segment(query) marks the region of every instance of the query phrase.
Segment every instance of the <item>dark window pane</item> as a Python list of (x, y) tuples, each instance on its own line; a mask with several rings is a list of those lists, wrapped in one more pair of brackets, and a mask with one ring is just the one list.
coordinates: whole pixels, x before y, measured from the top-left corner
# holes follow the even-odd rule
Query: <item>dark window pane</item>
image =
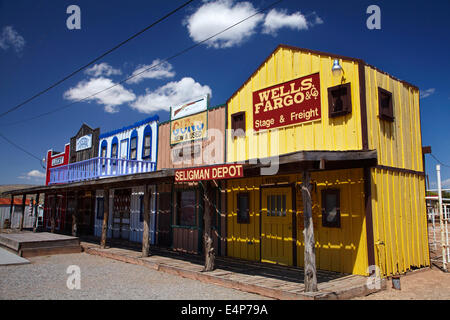
[(322, 222), (323, 226), (328, 227), (340, 227), (340, 198), (339, 200), (340, 194), (339, 190), (322, 190)]
[(140, 197), (139, 195), (140, 207), (140, 222), (143, 222), (144, 218), (143, 219), (144, 213), (144, 197), (142, 194)]
[(104, 212), (104, 199), (102, 198), (97, 198), (97, 219), (103, 220)]
[(249, 194), (247, 193), (240, 193), (242, 194), (238, 194), (237, 199), (238, 210), (237, 211), (237, 222), (240, 223), (249, 223)]
[(178, 224), (184, 226), (195, 226), (195, 216), (196, 212), (195, 208), (196, 202), (195, 191), (191, 190), (186, 191), (180, 191), (178, 194), (179, 199), (178, 204)]

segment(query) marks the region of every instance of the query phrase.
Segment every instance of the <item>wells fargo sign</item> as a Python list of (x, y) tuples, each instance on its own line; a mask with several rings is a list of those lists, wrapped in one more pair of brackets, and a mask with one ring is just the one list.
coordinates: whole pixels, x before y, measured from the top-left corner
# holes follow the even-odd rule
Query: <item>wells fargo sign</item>
[(192, 141), (204, 138), (207, 136), (207, 113), (203, 112), (198, 114), (183, 118), (171, 121), (170, 125), (171, 135), (171, 144), (176, 144), (182, 142), (188, 141)]
[(319, 73), (310, 75), (253, 92), (253, 112), (254, 130), (256, 131), (275, 128), (305, 122), (321, 119), (320, 81)]
[(238, 164), (230, 164), (226, 165), (210, 166), (206, 167), (194, 168), (175, 170), (175, 182), (186, 182), (206, 180), (226, 179), (243, 177), (243, 166)]

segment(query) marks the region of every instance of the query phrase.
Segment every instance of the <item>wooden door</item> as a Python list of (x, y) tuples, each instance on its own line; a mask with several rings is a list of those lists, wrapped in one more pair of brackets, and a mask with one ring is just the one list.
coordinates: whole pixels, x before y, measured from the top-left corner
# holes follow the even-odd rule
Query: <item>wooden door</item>
[(158, 245), (163, 246), (171, 246), (171, 236), (170, 232), (171, 224), (171, 198), (172, 194), (167, 192), (159, 193), (158, 205), (157, 228), (157, 241)]
[(114, 191), (113, 212), (113, 237), (121, 239), (129, 239), (130, 227), (130, 213), (131, 193), (131, 189), (123, 189)]
[(293, 265), (292, 220), (292, 193), (291, 188), (269, 188), (267, 189), (262, 189), (261, 195), (262, 197), (261, 202), (262, 206), (261, 219), (261, 261), (284, 265)]

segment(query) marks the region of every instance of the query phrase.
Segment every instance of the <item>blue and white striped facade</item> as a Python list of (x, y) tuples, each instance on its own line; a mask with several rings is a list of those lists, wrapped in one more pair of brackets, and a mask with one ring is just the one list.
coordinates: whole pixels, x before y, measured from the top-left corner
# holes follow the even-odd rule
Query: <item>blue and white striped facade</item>
[[(99, 156), (103, 163), (103, 168), (110, 176), (150, 172), (156, 170), (158, 131), (158, 116), (152, 116), (129, 126), (116, 130), (101, 134), (99, 138)], [(114, 218), (114, 199), (115, 189), (110, 189), (109, 210), (107, 237), (127, 239), (132, 242), (142, 242), (143, 228), (143, 199), (145, 186), (136, 185), (131, 188), (130, 214), (128, 219), (122, 221), (127, 225), (126, 229), (117, 230), (117, 218)], [(150, 244), (155, 244), (156, 202), (156, 186), (149, 185), (150, 201), (150, 215), (149, 236)], [(103, 199), (104, 190), (96, 190), (95, 210), (96, 216), (94, 228), (94, 235), (100, 237), (102, 232), (103, 216), (99, 211), (97, 199)], [(144, 156), (144, 144), (146, 135), (150, 137), (150, 155)], [(136, 138), (136, 156), (132, 158), (131, 142), (133, 138)], [(117, 144), (117, 155), (112, 154), (114, 144)], [(102, 152), (106, 147), (106, 153)]]
[[(114, 144), (117, 144), (117, 158), (122, 159), (132, 160), (156, 163), (157, 155), (158, 124), (159, 116), (153, 116), (126, 127), (105, 133), (101, 134), (99, 138), (99, 156), (103, 158), (102, 149), (106, 146), (106, 158), (114, 158), (112, 153)], [(150, 136), (151, 146), (150, 151), (150, 155), (146, 157), (144, 155), (144, 147), (145, 137), (149, 135)], [(137, 150), (135, 159), (131, 157), (131, 141), (133, 138), (137, 138)], [(156, 169), (156, 165), (154, 169), (148, 171), (153, 171)]]
[[(138, 243), (142, 243), (143, 233), (143, 219), (142, 204), (144, 193), (144, 186), (132, 187), (130, 209), (130, 218), (125, 222), (129, 223), (129, 230), (122, 230), (120, 238), (123, 239)], [(149, 186), (150, 200), (150, 210), (149, 241), (152, 246), (156, 241), (156, 186)], [(116, 226), (117, 222), (113, 214), (114, 189), (110, 190), (108, 227), (107, 232), (107, 238), (119, 238), (119, 231)], [(96, 190), (95, 212), (96, 218), (94, 228), (94, 236), (101, 237), (103, 221), (102, 214), (98, 211), (103, 209), (99, 208), (97, 199), (104, 199), (104, 194), (103, 190)]]

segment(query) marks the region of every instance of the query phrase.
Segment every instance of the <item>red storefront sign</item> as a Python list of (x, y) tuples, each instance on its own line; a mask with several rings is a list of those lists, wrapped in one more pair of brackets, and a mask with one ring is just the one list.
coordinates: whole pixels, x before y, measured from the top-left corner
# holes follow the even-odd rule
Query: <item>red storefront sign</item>
[(243, 166), (238, 164), (227, 164), (229, 165), (207, 166), (209, 167), (192, 168), (176, 170), (175, 173), (175, 182), (188, 182), (206, 180), (214, 180), (223, 179), (238, 178), (243, 177)]
[(317, 73), (253, 92), (253, 125), (255, 131), (269, 129), (321, 119), (320, 79), (319, 73)]

